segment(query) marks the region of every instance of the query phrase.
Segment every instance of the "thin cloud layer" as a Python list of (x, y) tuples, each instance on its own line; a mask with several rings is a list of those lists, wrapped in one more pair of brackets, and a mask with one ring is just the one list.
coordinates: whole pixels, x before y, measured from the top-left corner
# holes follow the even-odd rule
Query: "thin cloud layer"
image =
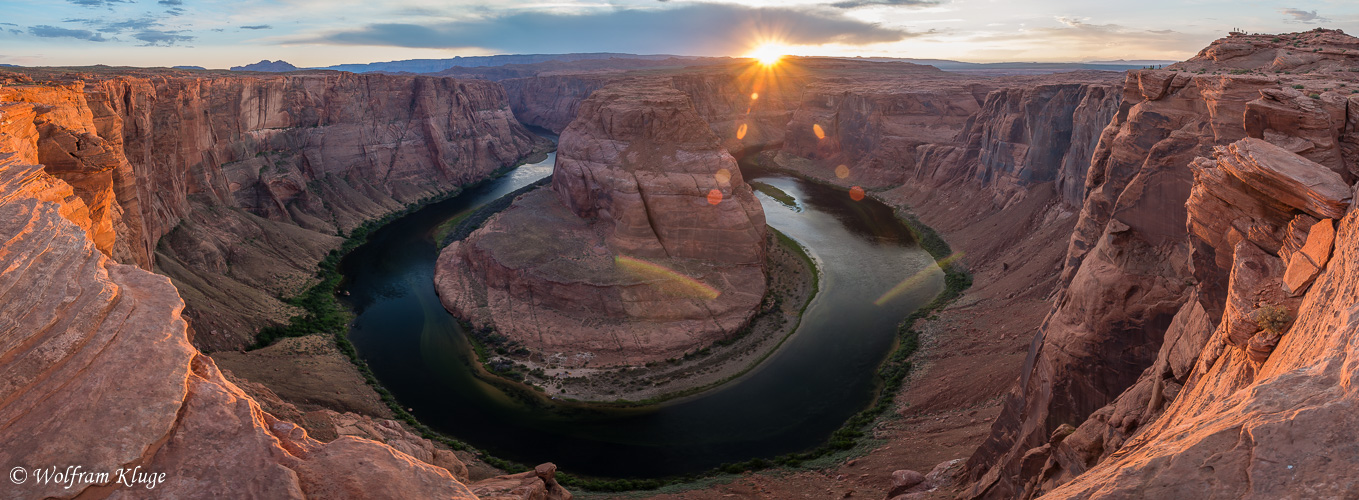
[(830, 4), (832, 7), (844, 9), (848, 9), (873, 6), (892, 6), (915, 7), (922, 7), (933, 6), (941, 4), (945, 0), (847, 0)]
[(1285, 21), (1290, 22), (1294, 22), (1308, 24), (1314, 24), (1320, 22), (1326, 22), (1330, 20), (1320, 16), (1316, 10), (1306, 11), (1296, 8), (1286, 8), (1279, 11), (1286, 16)]
[[(78, 23), (93, 29), (94, 38), (79, 36), (84, 33), (93, 33), (88, 30), (82, 30), (47, 27), (52, 29), (44, 31), (50, 33), (69, 33), (60, 35), (39, 35), (35, 32), (36, 36), (62, 36), (95, 41), (122, 40), (115, 35), (127, 35), (140, 42), (144, 46), (167, 46), (194, 41), (195, 37), (182, 30), (166, 30), (160, 18), (149, 16), (122, 20), (95, 19), (91, 18), (75, 19), (64, 19), (64, 23)], [(105, 39), (102, 34), (107, 34), (114, 37)]]
[(832, 43), (856, 45), (898, 41), (913, 35), (908, 32), (850, 18), (834, 12), (785, 8), (754, 8), (728, 4), (691, 4), (671, 9), (621, 9), (581, 14), (549, 12), (521, 12), (483, 19), (419, 24), (392, 23), (372, 24), (355, 29), (339, 31), (299, 42), (347, 45), (367, 45), (421, 48), (454, 48), (477, 47), (506, 52), (574, 52), (615, 51), (622, 47), (637, 53), (727, 54), (744, 51), (763, 37), (775, 37), (787, 44), (815, 44)]
[(90, 30), (70, 29), (47, 25), (37, 25), (29, 28), (29, 33), (37, 37), (50, 38), (71, 38), (98, 42), (102, 42), (108, 40), (101, 34)]
[(69, 3), (85, 7), (95, 8), (96, 7), (112, 6), (113, 4), (124, 3), (132, 3), (131, 0), (67, 0)]

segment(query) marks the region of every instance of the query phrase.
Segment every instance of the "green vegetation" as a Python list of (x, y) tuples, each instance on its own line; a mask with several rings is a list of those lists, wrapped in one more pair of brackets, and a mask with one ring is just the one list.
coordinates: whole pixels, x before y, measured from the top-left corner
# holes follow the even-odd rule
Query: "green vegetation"
[(1305, 88), (1305, 86), (1301, 84), (1296, 84), (1292, 86), (1292, 88), (1297, 89), (1301, 89)]
[(487, 455), (462, 442), (442, 434), (422, 423), (397, 402), (393, 394), (382, 386), (369, 366), (359, 356), (356, 349), (347, 337), (351, 313), (336, 300), (335, 292), (342, 279), (339, 264), (344, 256), (367, 241), (370, 235), (379, 228), (396, 219), (414, 212), (429, 204), (441, 201), (505, 175), (518, 165), (497, 170), (483, 180), (463, 186), (442, 194), (428, 197), (409, 204), (403, 209), (364, 223), (350, 233), (340, 247), (332, 251), (319, 263), (316, 275), (319, 282), (295, 297), (285, 299), (285, 302), (303, 309), (304, 313), (290, 318), (288, 324), (268, 327), (260, 331), (251, 349), (267, 346), (281, 338), (320, 334), (332, 335), (338, 348), (351, 362), (391, 411), (395, 418), (408, 424), (425, 439), (441, 443), (452, 449), (471, 452), (488, 465), (512, 473), (531, 470), (522, 464)]
[(1258, 308), (1253, 312), (1254, 320), (1261, 329), (1272, 334), (1282, 334), (1292, 320), (1291, 314), (1287, 308), (1281, 305), (1275, 304), (1268, 304)]
[(440, 243), (440, 247), (447, 246), (441, 242), (449, 241), (447, 236), (454, 231), (460, 224), (475, 212), (475, 210), (469, 210), (454, 217), (437, 226), (433, 234), (433, 240)]
[(801, 210), (794, 197), (774, 186), (756, 181), (747, 183), (754, 189), (768, 196), (781, 204), (798, 211)]
[[(474, 211), (456, 218), (457, 222), (452, 229), (445, 232), (442, 239), (436, 240), (441, 248), (454, 242), (464, 239), (481, 226), (486, 220), (509, 207), (515, 199), (524, 194), (550, 183), (552, 178), (549, 176), (521, 188), (484, 205)], [(439, 229), (443, 231), (443, 225)]]

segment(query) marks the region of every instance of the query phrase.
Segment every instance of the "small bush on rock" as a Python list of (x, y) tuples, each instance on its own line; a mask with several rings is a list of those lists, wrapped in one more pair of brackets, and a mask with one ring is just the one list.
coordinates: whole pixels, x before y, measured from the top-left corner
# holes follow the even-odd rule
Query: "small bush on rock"
[(1281, 305), (1275, 304), (1267, 304), (1255, 310), (1253, 314), (1257, 325), (1264, 331), (1274, 334), (1281, 334), (1292, 320), (1291, 314), (1287, 308)]

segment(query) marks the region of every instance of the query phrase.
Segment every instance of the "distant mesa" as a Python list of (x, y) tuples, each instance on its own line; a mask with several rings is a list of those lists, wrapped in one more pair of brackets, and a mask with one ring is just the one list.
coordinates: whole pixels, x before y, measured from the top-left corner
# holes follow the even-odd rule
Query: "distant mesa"
[[(173, 66), (172, 69), (191, 70), (206, 70), (206, 68), (201, 66), (193, 66), (186, 65), (182, 66)], [(262, 64), (268, 61), (262, 61), (256, 64)], [(237, 70), (234, 67), (233, 70)], [(255, 70), (258, 71), (263, 71), (261, 70)], [(255, 66), (254, 64), (250, 66)]]
[(533, 64), (554, 61), (566, 62), (601, 59), (628, 59), (661, 60), (686, 57), (673, 55), (641, 55), (621, 53), (570, 53), (566, 54), (525, 54), (457, 57), (445, 59), (418, 59), (356, 64), (342, 64), (316, 69), (326, 69), (359, 73), (371, 72), (408, 73), (436, 73), (456, 67), (470, 68), (516, 64)]
[(245, 71), (268, 72), (282, 72), (297, 71), (299, 68), (283, 60), (271, 61), (266, 59), (253, 64), (242, 66), (231, 67), (230, 71)]

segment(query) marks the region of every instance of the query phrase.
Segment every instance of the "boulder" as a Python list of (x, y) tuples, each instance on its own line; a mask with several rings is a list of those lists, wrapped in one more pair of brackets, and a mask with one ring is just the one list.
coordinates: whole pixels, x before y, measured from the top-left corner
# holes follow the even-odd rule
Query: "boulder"
[(1332, 246), (1335, 236), (1335, 232), (1332, 219), (1324, 219), (1311, 226), (1307, 234), (1305, 244), (1296, 252), (1292, 253), (1283, 280), (1284, 289), (1292, 296), (1298, 296), (1304, 293), (1330, 259)]
[(925, 481), (925, 475), (913, 470), (897, 470), (892, 473), (892, 481), (891, 488), (886, 496), (890, 498), (907, 493), (909, 490)]
[(1226, 147), (1227, 154), (1219, 156), (1219, 165), (1235, 176), (1270, 198), (1320, 218), (1338, 218), (1343, 216), (1352, 201), (1352, 190), (1339, 174), (1324, 166), (1261, 139), (1245, 138)]

